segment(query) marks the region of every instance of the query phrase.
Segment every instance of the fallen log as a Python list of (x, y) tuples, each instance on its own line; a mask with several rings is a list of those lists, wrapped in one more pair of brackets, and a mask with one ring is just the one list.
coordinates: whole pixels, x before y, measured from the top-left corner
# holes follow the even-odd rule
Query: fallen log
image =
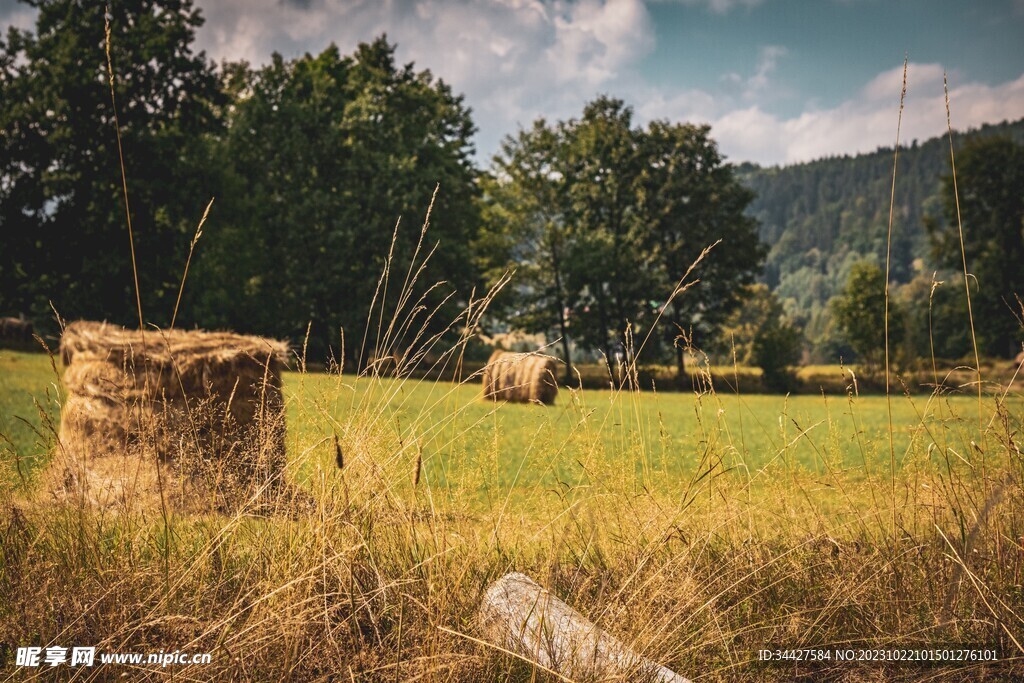
[(483, 637), (490, 642), (544, 668), (570, 679), (643, 681), (653, 683), (691, 683), (688, 679), (636, 653), (554, 595), (522, 573), (512, 572), (494, 582), (484, 594), (478, 616), (479, 624)]

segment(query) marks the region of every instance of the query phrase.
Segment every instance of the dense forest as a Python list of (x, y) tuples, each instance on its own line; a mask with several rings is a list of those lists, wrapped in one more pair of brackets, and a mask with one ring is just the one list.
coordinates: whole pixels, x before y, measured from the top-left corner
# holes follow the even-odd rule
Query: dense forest
[[(737, 167), (740, 180), (756, 194), (747, 212), (759, 222), (761, 239), (770, 247), (762, 279), (778, 295), (788, 316), (804, 330), (808, 341), (820, 356), (830, 350), (828, 302), (842, 291), (856, 262), (868, 261), (884, 267), (894, 156), (894, 148), (881, 148), (869, 154), (828, 158), (790, 166), (764, 168), (747, 163)], [(939, 137), (920, 143), (915, 139), (909, 146), (901, 146), (896, 180), (891, 272), (894, 283), (907, 284), (920, 274), (929, 277), (940, 268), (926, 225), (930, 220), (940, 225), (946, 220), (942, 208), (943, 177), (950, 174), (949, 138)], [(978, 137), (1006, 137), (1024, 143), (1024, 119), (953, 134), (957, 148)]]

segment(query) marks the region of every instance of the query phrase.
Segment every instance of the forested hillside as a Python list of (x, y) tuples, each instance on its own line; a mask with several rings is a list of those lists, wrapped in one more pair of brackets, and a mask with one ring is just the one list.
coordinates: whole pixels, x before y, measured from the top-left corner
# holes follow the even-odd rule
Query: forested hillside
[[(865, 259), (884, 265), (892, 176), (893, 148), (883, 148), (869, 154), (829, 158), (787, 167), (762, 168), (747, 163), (739, 167), (739, 177), (757, 196), (747, 211), (760, 222), (761, 237), (770, 248), (765, 267), (764, 280), (781, 298), (787, 314), (804, 328), (811, 345), (820, 345), (826, 332), (828, 300), (840, 292), (854, 263)], [(948, 138), (938, 137), (919, 144), (916, 140), (900, 151), (896, 188), (892, 251), (892, 274), (895, 281), (906, 284), (919, 272), (930, 272), (936, 268), (931, 252), (926, 226), (926, 218), (941, 222), (941, 178), (950, 173)], [(1024, 120), (953, 134), (956, 146), (973, 136), (1005, 135), (1024, 142)]]

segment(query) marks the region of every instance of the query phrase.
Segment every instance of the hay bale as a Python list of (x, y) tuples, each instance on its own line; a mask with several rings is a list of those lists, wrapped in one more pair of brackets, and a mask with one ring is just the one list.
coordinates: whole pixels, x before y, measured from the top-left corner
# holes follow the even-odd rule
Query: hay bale
[(0, 347), (4, 347), (18, 349), (27, 349), (34, 346), (33, 334), (34, 330), (33, 326), (31, 322), (22, 318), (16, 317), (0, 317)]
[(199, 331), (150, 331), (145, 334), (108, 324), (81, 321), (68, 325), (61, 340), (66, 398), (62, 407), (59, 448), (48, 477), (51, 491), (59, 498), (81, 500), (104, 507), (137, 501), (143, 505), (171, 502), (185, 509), (214, 507), (224, 509), (284, 491), (285, 431), (281, 376), (289, 350), (283, 342), (250, 336)]
[(554, 358), (536, 353), (515, 353), (496, 350), (491, 356), (482, 373), (483, 393), (485, 400), (543, 404), (548, 406), (554, 403), (558, 390), (556, 378), (557, 363)]

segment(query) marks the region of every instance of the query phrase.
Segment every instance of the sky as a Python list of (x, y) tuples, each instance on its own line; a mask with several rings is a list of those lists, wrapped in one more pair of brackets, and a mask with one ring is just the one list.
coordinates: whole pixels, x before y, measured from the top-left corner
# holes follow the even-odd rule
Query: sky
[[(464, 96), (479, 130), (475, 139), (477, 157), (485, 164), (505, 136), (543, 116), (550, 121), (579, 116), (586, 102), (601, 94), (619, 97), (633, 108), (638, 125), (657, 119), (711, 124), (713, 136), (729, 161), (780, 165), (892, 146), (896, 139), (904, 56), (909, 60), (907, 95), (900, 134), (901, 142), (941, 135), (947, 128), (942, 76), (948, 72), (952, 124), (957, 130), (1024, 117), (1024, 0), (196, 0), (207, 22), (197, 33), (197, 44), (211, 58), (266, 63), (274, 50), (289, 58), (322, 51), (332, 41), (345, 53), (383, 33), (397, 46), (398, 61), (431, 71)], [(11, 0), (0, 0), (0, 24), (32, 28), (33, 10)]]

